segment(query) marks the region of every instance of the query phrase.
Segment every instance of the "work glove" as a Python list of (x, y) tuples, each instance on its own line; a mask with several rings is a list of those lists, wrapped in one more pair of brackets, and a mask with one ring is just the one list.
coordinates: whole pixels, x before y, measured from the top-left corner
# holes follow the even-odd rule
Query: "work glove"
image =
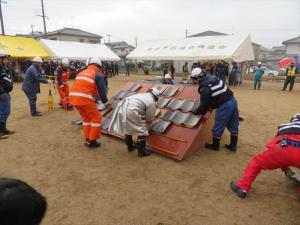
[(52, 84), (54, 82), (52, 80), (48, 79), (47, 82), (48, 80), (48, 84)]
[(292, 170), (288, 168), (289, 169), (284, 170), (284, 172), (286, 176), (288, 179), (292, 179), (293, 175), (295, 174)]
[(106, 109), (108, 109), (112, 108), (112, 105), (108, 102), (107, 101), (104, 105)]
[(61, 90), (64, 91), (65, 91), (64, 85), (61, 85)]

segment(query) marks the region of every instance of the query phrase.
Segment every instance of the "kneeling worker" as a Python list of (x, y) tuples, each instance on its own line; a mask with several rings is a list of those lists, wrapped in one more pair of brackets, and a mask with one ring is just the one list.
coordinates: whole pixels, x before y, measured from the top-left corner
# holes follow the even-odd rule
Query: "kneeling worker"
[[(245, 198), (247, 194), (250, 189), (253, 182), (262, 169), (265, 170), (269, 170), (282, 169), (286, 174), (289, 177), (290, 172), (289, 167), (295, 167), (300, 169), (300, 112), (291, 118), (290, 123), (283, 124), (278, 127), (277, 134), (275, 138), (268, 142), (266, 146), (266, 150), (260, 154), (252, 158), (248, 164), (241, 178), (236, 182), (231, 182), (231, 189), (241, 198)], [(300, 192), (300, 186), (298, 190)]]
[(104, 78), (100, 75), (102, 72), (100, 69), (101, 61), (97, 58), (92, 58), (89, 63), (86, 69), (80, 72), (76, 77), (73, 83), (70, 94), (70, 102), (76, 109), (80, 114), (82, 118), (83, 126), (83, 134), (86, 140), (86, 145), (91, 148), (99, 147), (100, 143), (96, 141), (100, 137), (101, 129), (101, 124), (102, 116), (98, 110), (94, 98), (98, 94), (105, 106), (109, 107), (107, 103), (108, 101), (106, 93), (106, 87)]
[(133, 144), (132, 135), (138, 135), (137, 146), (138, 156), (142, 157), (151, 155), (152, 154), (151, 150), (146, 148), (146, 139), (149, 134), (148, 132), (147, 123), (151, 123), (155, 118), (156, 105), (156, 101), (158, 101), (159, 92), (155, 87), (146, 93), (136, 94), (128, 97), (123, 100), (118, 104), (113, 113), (112, 121), (109, 127), (108, 131), (112, 132), (117, 133), (125, 134), (125, 138), (128, 149), (129, 152), (133, 151), (135, 147)]

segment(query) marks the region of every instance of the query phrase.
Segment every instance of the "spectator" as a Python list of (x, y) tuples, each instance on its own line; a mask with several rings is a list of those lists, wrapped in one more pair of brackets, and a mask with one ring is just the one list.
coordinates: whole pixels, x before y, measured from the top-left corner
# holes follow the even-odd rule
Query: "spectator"
[(257, 67), (258, 68), (254, 69), (254, 88), (255, 90), (258, 85), (258, 90), (260, 90), (262, 77), (264, 73), (264, 71), (261, 67), (261, 62), (258, 62)]
[(24, 182), (20, 180), (8, 178), (1, 178), (0, 181), (0, 225), (39, 225), (41, 222), (45, 214), (47, 209), (47, 205), (46, 198), (30, 186)]
[(185, 62), (185, 63), (182, 68), (183, 74), (183, 79), (186, 80), (188, 76), (189, 71), (188, 68), (188, 62)]
[(128, 60), (125, 65), (126, 72), (126, 76), (129, 76), (130, 74), (130, 70)]
[(228, 73), (228, 67), (227, 69), (226, 65), (224, 61), (220, 61), (216, 64), (215, 71), (215, 75), (220, 79), (225, 82), (226, 73)]
[(174, 79), (175, 72), (175, 68), (173, 63), (171, 63), (170, 66), (170, 70), (172, 79)]
[(285, 74), (286, 78), (282, 91), (285, 91), (288, 85), (289, 84), (290, 84), (289, 89), (289, 91), (292, 91), (294, 85), (296, 74), (300, 72), (297, 71), (297, 67), (296, 69), (295, 64), (293, 61), (287, 69), (286, 68), (286, 72)]
[(229, 81), (229, 85), (231, 85), (236, 86), (237, 84), (237, 78), (239, 73), (239, 69), (237, 63), (233, 62), (233, 67), (230, 74)]

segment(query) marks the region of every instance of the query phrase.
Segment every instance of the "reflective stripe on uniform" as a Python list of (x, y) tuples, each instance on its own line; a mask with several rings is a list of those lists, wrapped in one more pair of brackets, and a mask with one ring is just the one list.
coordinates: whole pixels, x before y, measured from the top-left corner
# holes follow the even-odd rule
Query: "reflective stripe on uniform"
[(224, 87), (224, 88), (218, 91), (212, 93), (212, 96), (216, 96), (222, 93), (226, 92), (227, 88), (226, 84)]
[(90, 123), (83, 122), (83, 124), (81, 125), (86, 126), (90, 126), (92, 124)]
[(211, 87), (211, 90), (215, 90), (221, 87), (222, 87), (223, 83), (223, 82), (224, 81), (220, 80), (219, 84), (215, 86)]
[(78, 76), (77, 75), (76, 80), (83, 80), (87, 81), (91, 83), (95, 83), (96, 82), (92, 79), (87, 77), (82, 76)]
[(71, 96), (75, 96), (87, 98), (93, 100), (94, 100), (93, 96), (92, 96), (88, 94), (77, 92), (72, 92), (68, 95)]
[(99, 123), (91, 123), (91, 126), (94, 127), (100, 127), (102, 125)]

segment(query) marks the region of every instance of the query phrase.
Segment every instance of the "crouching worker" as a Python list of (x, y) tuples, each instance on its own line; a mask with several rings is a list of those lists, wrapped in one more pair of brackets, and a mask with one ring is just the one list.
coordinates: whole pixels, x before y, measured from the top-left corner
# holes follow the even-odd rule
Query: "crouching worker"
[(136, 94), (128, 97), (123, 100), (118, 104), (113, 113), (112, 121), (110, 125), (108, 130), (111, 132), (125, 134), (125, 138), (128, 149), (129, 152), (133, 151), (135, 147), (133, 144), (132, 135), (137, 135), (138, 137), (137, 144), (138, 156), (142, 157), (151, 155), (152, 153), (150, 149), (146, 148), (146, 139), (149, 134), (148, 132), (147, 123), (151, 123), (155, 118), (156, 105), (156, 101), (158, 101), (159, 91), (155, 88), (150, 90), (146, 93)]
[[(262, 170), (267, 170), (282, 169), (290, 179), (290, 172), (289, 167), (295, 167), (300, 169), (300, 112), (299, 114), (294, 115), (290, 121), (290, 123), (279, 125), (276, 137), (267, 143), (265, 151), (258, 155), (252, 158), (248, 164), (241, 178), (236, 182), (231, 182), (231, 189), (241, 198), (245, 198), (253, 183), (256, 177), (260, 172)], [(300, 193), (300, 186), (299, 188), (299, 195)]]
[(70, 94), (70, 102), (80, 114), (82, 118), (83, 126), (83, 134), (86, 140), (86, 145), (90, 148), (95, 148), (100, 146), (100, 143), (96, 141), (100, 137), (101, 131), (101, 126), (102, 116), (97, 108), (96, 104), (94, 101), (94, 96), (100, 95), (99, 96), (105, 107), (109, 107), (106, 92), (106, 87), (104, 78), (100, 75), (102, 72), (100, 69), (101, 61), (97, 58), (92, 58), (89, 63), (88, 67), (84, 70), (79, 73), (73, 83)]
[(200, 83), (198, 91), (201, 97), (201, 103), (194, 113), (197, 115), (204, 115), (210, 107), (211, 108), (216, 109), (215, 121), (214, 126), (212, 131), (213, 135), (213, 143), (209, 144), (205, 144), (205, 147), (211, 150), (217, 151), (219, 150), (220, 140), (226, 127), (231, 133), (231, 139), (230, 144), (226, 144), (225, 147), (229, 150), (235, 152), (237, 147), (238, 137), (239, 118), (239, 114), (237, 102), (232, 92), (223, 81), (214, 75), (209, 75), (204, 74), (200, 68), (194, 68), (191, 75), (193, 78), (198, 77)]
[(55, 73), (55, 81), (56, 87), (60, 96), (60, 98), (59, 105), (66, 110), (70, 110), (73, 108), (72, 107), (69, 103), (69, 94), (70, 90), (68, 82), (69, 78), (69, 74), (68, 69), (69, 65), (69, 61), (67, 58), (63, 58), (59, 66), (56, 68)]
[(41, 222), (46, 212), (47, 208), (47, 204), (46, 200), (43, 196), (30, 186), (24, 182), (16, 179), (4, 178), (0, 178), (0, 225), (39, 225)]

